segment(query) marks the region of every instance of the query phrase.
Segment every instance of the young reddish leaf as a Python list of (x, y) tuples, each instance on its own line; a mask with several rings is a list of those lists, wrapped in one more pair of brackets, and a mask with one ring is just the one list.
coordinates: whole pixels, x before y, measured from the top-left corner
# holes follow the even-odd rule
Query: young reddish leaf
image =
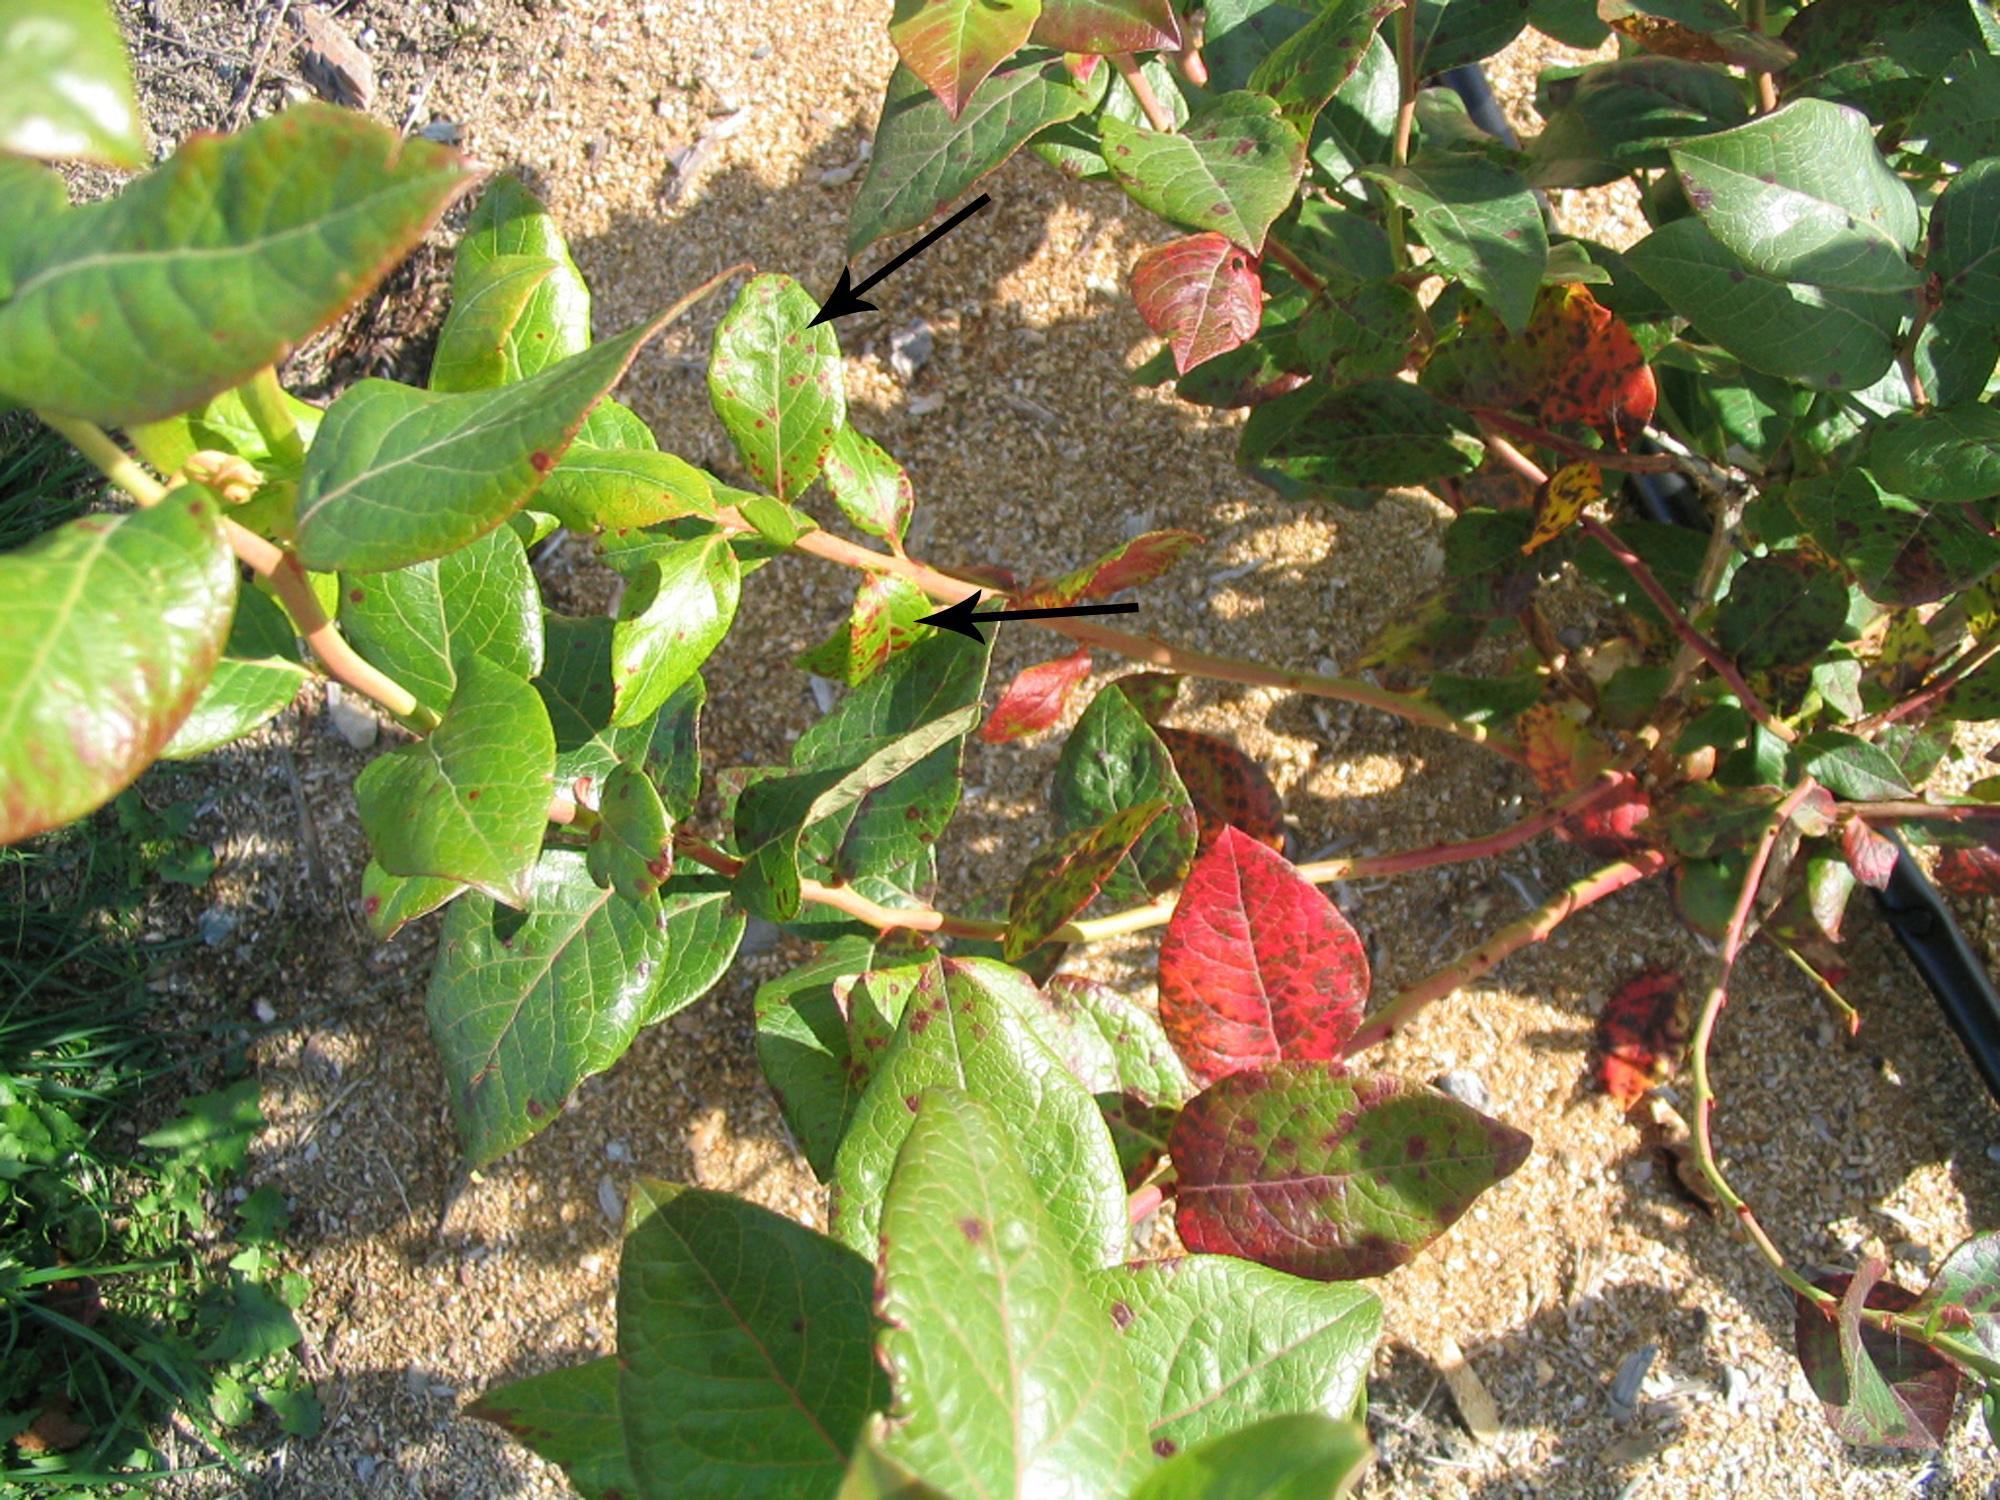
[(1616, 777), (1619, 789), (1584, 811), (1570, 816), (1557, 828), (1558, 836), (1604, 858), (1617, 858), (1652, 845), (1643, 826), (1652, 816), (1651, 800), (1630, 772), (1622, 772)]
[(1036, 947), (1090, 903), (1139, 838), (1168, 807), (1164, 799), (1153, 799), (1116, 812), (1098, 826), (1071, 833), (1030, 863), (1015, 888), (1009, 905), (1008, 928), (1003, 944), (1003, 957), (1011, 964)]
[(1026, 608), (1064, 607), (1082, 599), (1105, 599), (1122, 590), (1142, 586), (1163, 574), (1184, 552), (1203, 543), (1204, 537), (1187, 530), (1169, 530), (1146, 533), (1087, 565), (1057, 579), (1038, 582), (1014, 599), (1015, 606)]
[(987, 743), (1003, 743), (1050, 728), (1058, 721), (1074, 689), (1087, 678), (1093, 666), (1087, 652), (1080, 650), (1074, 654), (1024, 668), (1006, 688), (978, 735)]
[(1177, 1229), (1189, 1251), (1231, 1254), (1312, 1279), (1341, 1280), (1382, 1274), (1407, 1261), (1458, 1218), (1480, 1192), (1519, 1168), (1532, 1144), (1528, 1136), (1427, 1087), (1384, 1075), (1343, 1075), (1331, 1064), (1286, 1062), (1225, 1077), (1188, 1103), (1168, 1143), (1177, 1175)]
[(1134, 265), (1131, 281), (1136, 306), (1151, 330), (1169, 340), (1177, 371), (1183, 375), (1196, 366), (1241, 346), (1257, 333), (1261, 320), (1263, 292), (1260, 276), (1248, 253), (1220, 234), (1210, 232), (1184, 237), (1147, 250)]
[(1959, 1371), (1925, 1346), (1863, 1324), (1858, 1315), (1864, 1307), (1896, 1312), (1909, 1311), (1918, 1299), (1899, 1286), (1879, 1280), (1887, 1266), (1872, 1259), (1864, 1261), (1855, 1276), (1831, 1275), (1815, 1278), (1815, 1285), (1841, 1298), (1835, 1313), (1802, 1296), (1795, 1296), (1795, 1348), (1808, 1380), (1823, 1403), (1830, 1426), (1847, 1442), (1907, 1449), (1935, 1449), (1949, 1426), (1958, 1393)]
[(1235, 828), (1226, 827), (1192, 867), (1162, 942), (1159, 960), (1159, 1008), (1163, 1026), (1191, 1072), (1206, 1082), (1277, 1059), (1334, 1060), (1359, 1025), (1370, 982), (1368, 961), (1359, 938), (1326, 896), (1298, 875), (1288, 861)]
[(1602, 471), (1590, 461), (1575, 461), (1555, 470), (1536, 492), (1534, 502), (1535, 520), (1533, 533), (1521, 548), (1522, 554), (1530, 554), (1562, 535), (1582, 514), (1586, 507), (1602, 497), (1604, 490)]
[(1037, 0), (897, 0), (887, 29), (903, 62), (934, 94), (954, 120), (958, 118), (974, 89), (1001, 63), (1027, 42), (1041, 8)]
[(1898, 853), (1896, 846), (1885, 837), (1877, 833), (1861, 818), (1850, 818), (1843, 830), (1842, 846), (1848, 865), (1858, 880), (1876, 890), (1886, 889), (1895, 865)]
[(1683, 996), (1683, 982), (1679, 974), (1656, 967), (1644, 970), (1620, 986), (1607, 1001), (1597, 1020), (1595, 1040), (1595, 1075), (1600, 1086), (1621, 1106), (1628, 1109), (1655, 1086), (1670, 1079), (1687, 1041), (1689, 1019)]
[(1282, 854), (1284, 844), (1283, 808), (1279, 795), (1262, 767), (1239, 749), (1215, 737), (1193, 731), (1155, 725), (1187, 789), (1198, 820), (1198, 850), (1205, 851), (1226, 827), (1234, 827)]
[[(1577, 789), (1604, 768), (1610, 757), (1606, 747), (1556, 704), (1539, 703), (1520, 714), (1517, 725), (1530, 772), (1543, 792), (1551, 797)], [(1558, 829), (1559, 836), (1607, 858), (1620, 856), (1648, 844), (1639, 830), (1651, 815), (1650, 799), (1629, 771), (1618, 774), (1619, 790), (1606, 800), (1565, 819)]]
[[(2000, 853), (1989, 846), (1971, 848), (1951, 848), (1944, 851), (1939, 862), (1937, 873), (1939, 883), (1954, 894), (1966, 896), (2000, 896)], [(1195, 795), (1190, 784), (1190, 795)]]
[(1170, 0), (1044, 0), (1031, 38), (1035, 44), (1071, 53), (1096, 54), (1180, 49), (1181, 31)]

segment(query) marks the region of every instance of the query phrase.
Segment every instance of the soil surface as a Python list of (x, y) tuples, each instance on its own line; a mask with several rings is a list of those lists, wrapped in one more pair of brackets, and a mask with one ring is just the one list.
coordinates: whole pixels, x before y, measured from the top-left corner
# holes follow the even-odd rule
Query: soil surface
[[(355, 915), (364, 854), (349, 787), (364, 761), (317, 698), (205, 766), (159, 772), (168, 794), (199, 797), (220, 864), (212, 887), (159, 919), (216, 938), (193, 970), (168, 977), (194, 1013), (232, 1015), (253, 1036), (270, 1117), (247, 1184), (277, 1184), (294, 1202), (293, 1257), (314, 1284), (303, 1354), (328, 1411), (323, 1435), (269, 1449), (248, 1486), (219, 1478), (182, 1488), (278, 1495), (484, 1497), (564, 1494), (559, 1475), (461, 1409), (493, 1384), (610, 1351), (620, 1203), (637, 1177), (693, 1180), (820, 1224), (825, 1198), (788, 1142), (753, 1057), (750, 995), (802, 951), (754, 944), (707, 1001), (647, 1035), (536, 1141), (483, 1174), (462, 1173), (422, 1012), (432, 923), (376, 946)], [(1382, 1064), (1427, 1079), (1456, 1069), (1537, 1142), (1530, 1160), (1415, 1263), (1377, 1283), (1388, 1313), (1372, 1384), (1373, 1494), (1601, 1496), (1982, 1494), (1995, 1480), (1994, 1452), (1969, 1410), (1937, 1456), (1855, 1455), (1828, 1431), (1790, 1355), (1791, 1300), (1729, 1229), (1683, 1195), (1633, 1123), (1585, 1081), (1592, 1017), (1615, 984), (1654, 963), (1699, 979), (1710, 962), (1655, 887), (1600, 905), (1423, 1017), (1387, 1049)], [(1025, 155), (988, 182), (993, 208), (898, 274), (878, 316), (841, 324), (853, 413), (916, 477), (921, 516), (912, 551), (941, 565), (999, 563), (1026, 574), (1070, 567), (1147, 528), (1190, 527), (1209, 544), (1144, 596), (1146, 628), (1168, 639), (1276, 662), (1339, 666), (1414, 604), (1440, 568), (1441, 505), (1410, 494), (1363, 513), (1280, 502), (1231, 467), (1233, 419), (1182, 407), (1125, 379), (1155, 347), (1122, 289), (1128, 265), (1157, 227), (1112, 187), (1072, 184)], [(357, 0), (337, 15), (374, 61), (376, 117), (458, 140), (481, 164), (518, 171), (551, 201), (594, 288), (599, 333), (625, 327), (739, 259), (828, 288), (842, 265), (845, 216), (891, 62), (883, 4), (656, 0), (613, 6), (554, 0)], [(1870, 908), (1856, 903), (1851, 997), (1866, 1023), (1850, 1043), (1806, 984), (1761, 944), (1747, 953), (1717, 1051), (1718, 1133), (1729, 1169), (1780, 1245), (1806, 1267), (1883, 1255), (1909, 1287), (1976, 1224), (2000, 1225), (2000, 1119)], [(1285, 797), (1300, 857), (1471, 837), (1518, 817), (1533, 788), (1479, 749), (1360, 710), (1216, 684), (1191, 684), (1177, 722), (1225, 735), (1267, 765)], [(121, 0), (158, 142), (267, 113), (306, 90), (288, 5)], [(803, 558), (763, 569), (745, 590), (743, 620), (710, 668), (705, 752), (712, 767), (772, 762), (818, 713), (806, 675), (783, 665), (839, 619), (853, 580)], [(1546, 841), (1500, 859), (1332, 892), (1369, 941), (1384, 995), (1587, 871), (1587, 855)], [(1041, 837), (1056, 735), (1023, 746), (969, 747), (966, 802), (945, 861), (947, 906), (1004, 886)], [(291, 370), (292, 383), (323, 394), (362, 374), (421, 375), (447, 258), (434, 250)], [(671, 449), (728, 477), (736, 466), (701, 379), (717, 298), (643, 353), (621, 392)], [(1577, 56), (1530, 36), (1491, 69), (1504, 101), (1524, 126), (1536, 67)], [(1628, 199), (1565, 194), (1565, 224), (1621, 243), (1641, 230)], [(1441, 1370), (1456, 1344), (1498, 1410), (1498, 1431), (1471, 1436)], [(575, 543), (544, 566), (565, 608), (602, 608), (606, 581)], [(1144, 992), (1153, 949), (1138, 941), (1091, 958), (1092, 970)], [(995, 682), (1061, 644), (1025, 628), (1000, 634)], [(889, 338), (921, 319), (932, 348), (921, 368), (898, 371)]]

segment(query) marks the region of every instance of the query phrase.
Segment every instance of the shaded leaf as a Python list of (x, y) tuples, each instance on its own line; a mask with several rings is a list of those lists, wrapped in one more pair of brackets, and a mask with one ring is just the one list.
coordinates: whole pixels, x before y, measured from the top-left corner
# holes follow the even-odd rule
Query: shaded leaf
[(1253, 253), (1261, 253), (1270, 224), (1291, 205), (1305, 162), (1305, 141), (1280, 115), (1277, 103), (1262, 94), (1235, 92), (1218, 95), (1193, 115), (1184, 131), (1168, 134), (1105, 117), (1100, 124), (1106, 159), (1119, 183), (1134, 200), (1160, 216), (1191, 230), (1216, 232)]
[(1258, 272), (1249, 255), (1222, 234), (1208, 233), (1183, 237), (1149, 249), (1135, 262), (1131, 275), (1134, 302), (1150, 329), (1168, 340), (1179, 374), (1240, 346), (1256, 334), (1262, 315), (1263, 291)]
[(2000, 232), (2000, 159), (1977, 162), (1951, 179), (1931, 210), (1926, 269), (1935, 279), (1939, 302), (1931, 321), (1932, 337), (1918, 352), (1930, 366), (1929, 394), (1943, 406), (1981, 398), (2000, 352)]
[(1922, 1345), (1861, 1323), (1859, 1313), (1865, 1307), (1898, 1312), (1910, 1310), (1916, 1299), (1901, 1287), (1879, 1280), (1886, 1266), (1869, 1259), (1854, 1276), (1828, 1275), (1815, 1278), (1815, 1285), (1840, 1297), (1836, 1312), (1795, 1294), (1795, 1347), (1809, 1382), (1822, 1402), (1830, 1425), (1846, 1442), (1906, 1449), (1937, 1448), (1949, 1426), (1960, 1382), (1956, 1368)]
[(1409, 362), (1423, 335), (1426, 315), (1412, 290), (1385, 279), (1363, 283), (1349, 292), (1314, 301), (1297, 326), (1298, 351), (1315, 375), (1338, 384), (1397, 375)]
[(1967, 848), (1952, 847), (1941, 852), (1936, 872), (1937, 882), (1955, 896), (2000, 896), (2000, 852), (1987, 847)]
[(1121, 904), (1138, 904), (1180, 880), (1196, 849), (1195, 820), (1191, 801), (1163, 742), (1116, 685), (1099, 691), (1063, 744), (1052, 782), (1050, 804), (1059, 834), (1097, 827), (1114, 814), (1157, 799), (1167, 802), (1167, 812), (1151, 825), (1102, 888), (1107, 898)]
[(1716, 642), (1746, 668), (1764, 668), (1794, 665), (1814, 660), (1844, 629), (1848, 612), (1848, 591), (1840, 575), (1796, 551), (1748, 559), (1734, 571), (1715, 621)]
[(1866, 465), (1889, 491), (1917, 500), (1941, 502), (1977, 501), (2000, 493), (2000, 409), (1980, 403), (1971, 403), (1920, 412), (1894, 411), (1869, 430)]
[(1013, 890), (1002, 953), (1007, 962), (1016, 962), (1088, 906), (1136, 842), (1167, 808), (1166, 799), (1155, 799), (1120, 810), (1095, 827), (1072, 831), (1031, 861)]
[(1396, 8), (1397, 0), (1335, 0), (1319, 9), (1310, 21), (1274, 47), (1250, 75), (1250, 88), (1276, 99), (1282, 114), (1300, 130), (1309, 133), (1316, 117), (1354, 72), (1372, 42), (1381, 19)]
[(1289, 478), (1310, 485), (1372, 488), (1422, 483), (1439, 477), (1469, 473), (1476, 468), (1485, 449), (1464, 416), (1405, 381), (1388, 379), (1331, 389), (1315, 383), (1255, 407), (1238, 443), (1241, 462), (1269, 467)]
[(755, 277), (744, 287), (716, 330), (707, 372), (711, 404), (731, 436), (749, 474), (783, 501), (796, 500), (819, 473), (823, 458), (846, 421), (846, 402), (837, 340), (831, 322), (809, 327), (818, 310), (819, 301), (789, 276), (771, 274)]
[(1527, 144), (1531, 160), (1529, 181), (1541, 188), (1584, 188), (1616, 181), (1636, 170), (1656, 170), (1668, 167), (1671, 143), (1740, 124), (1749, 115), (1739, 84), (1724, 71), (1712, 65), (1642, 54), (1591, 66), (1563, 85), (1564, 93), (1540, 135)]
[(1052, 727), (1060, 718), (1073, 691), (1089, 677), (1093, 665), (1087, 652), (1081, 649), (1072, 654), (1025, 668), (1009, 683), (978, 734), (986, 743), (1003, 743)]
[(835, 1155), (866, 1085), (868, 1071), (853, 1064), (846, 1019), (834, 995), (836, 981), (869, 969), (876, 949), (873, 936), (845, 935), (825, 945), (813, 959), (758, 988), (754, 998), (757, 1056), (762, 1073), (777, 1100), (787, 1127), (820, 1182), (833, 1179)]
[(1417, 0), (1415, 22), (1418, 77), (1425, 77), (1459, 65), (1477, 62), (1502, 50), (1525, 28), (1529, 15), (1529, 0)]
[(1671, 1077), (1687, 1043), (1690, 1022), (1680, 974), (1653, 966), (1628, 979), (1613, 992), (1598, 1015), (1595, 1032), (1593, 1071), (1598, 1084), (1622, 1109), (1630, 1109), (1645, 1094)]
[(1898, 849), (1892, 841), (1878, 833), (1861, 818), (1853, 817), (1846, 821), (1842, 830), (1842, 849), (1849, 867), (1856, 879), (1875, 890), (1886, 890), (1898, 858)]
[(636, 903), (654, 895), (672, 871), (672, 822), (656, 788), (644, 773), (627, 764), (614, 767), (602, 781), (598, 816), (585, 851), (587, 867), (595, 882)]
[(897, 0), (887, 28), (903, 64), (924, 81), (954, 119), (958, 117), (973, 91), (995, 67), (1027, 42), (1041, 10), (1040, 0)]
[(1237, 748), (1215, 737), (1193, 731), (1156, 725), (1156, 730), (1188, 792), (1197, 820), (1198, 850), (1206, 850), (1226, 827), (1235, 827), (1256, 841), (1282, 852), (1285, 840), (1283, 805), (1263, 766)]
[(1178, 1175), (1176, 1228), (1190, 1250), (1236, 1255), (1313, 1279), (1343, 1280), (1381, 1274), (1408, 1260), (1458, 1218), (1478, 1194), (1519, 1167), (1530, 1147), (1529, 1137), (1432, 1090), (1384, 1075), (1342, 1075), (1336, 1065), (1314, 1062), (1278, 1062), (1220, 1079), (1185, 1106), (1169, 1145)]
[(293, 625), (277, 604), (259, 590), (239, 588), (224, 653), (188, 715), (159, 754), (164, 759), (188, 758), (246, 735), (289, 706), (312, 673), (297, 661), (298, 650)]
[(1865, 594), (1882, 604), (1909, 606), (1938, 601), (2000, 569), (2000, 541), (1967, 518), (1960, 506), (1918, 501), (1889, 492), (1865, 469), (1850, 468), (1835, 481), (1805, 481), (1788, 489), (1786, 497), (1794, 514), (1817, 543), (1852, 571)]
[(1914, 794), (1896, 762), (1882, 749), (1853, 735), (1831, 730), (1818, 730), (1802, 739), (1795, 751), (1800, 767), (1837, 795), (1849, 801), (1875, 801), (1908, 798)]
[(614, 1500), (639, 1493), (626, 1454), (619, 1402), (619, 1359), (609, 1355), (490, 1389), (466, 1409), (467, 1414), (499, 1426), (546, 1461), (557, 1465), (584, 1500)]
[(1392, 200), (1411, 214), (1419, 236), (1445, 271), (1462, 281), (1498, 314), (1508, 329), (1524, 330), (1530, 318), (1550, 251), (1546, 230), (1535, 196), (1518, 173), (1476, 154), (1435, 152), (1400, 168), (1368, 170), (1364, 175), (1379, 183)]

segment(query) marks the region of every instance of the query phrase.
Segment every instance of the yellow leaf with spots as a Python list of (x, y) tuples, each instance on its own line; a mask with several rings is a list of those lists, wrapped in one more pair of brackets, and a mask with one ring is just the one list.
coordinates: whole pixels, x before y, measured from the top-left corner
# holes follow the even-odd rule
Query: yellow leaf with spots
[(1604, 488), (1603, 475), (1598, 466), (1587, 461), (1577, 461), (1558, 468), (1538, 490), (1535, 502), (1535, 522), (1533, 532), (1520, 550), (1525, 554), (1532, 553), (1559, 536), (1575, 522), (1587, 506), (1603, 496)]

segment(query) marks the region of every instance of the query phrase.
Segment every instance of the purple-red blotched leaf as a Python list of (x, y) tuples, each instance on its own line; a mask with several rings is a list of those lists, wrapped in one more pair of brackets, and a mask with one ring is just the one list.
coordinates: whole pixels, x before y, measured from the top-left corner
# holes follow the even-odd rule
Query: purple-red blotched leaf
[(1886, 889), (1897, 859), (1897, 848), (1890, 840), (1874, 831), (1863, 819), (1856, 817), (1848, 820), (1841, 835), (1843, 852), (1856, 879), (1876, 890)]
[(1089, 904), (1141, 836), (1167, 808), (1165, 799), (1153, 799), (1116, 812), (1096, 827), (1072, 832), (1030, 863), (1015, 888), (1009, 906), (1008, 929), (1003, 942), (1003, 957), (1012, 964), (1037, 946)]
[(1192, 1074), (1210, 1081), (1275, 1059), (1334, 1060), (1359, 1025), (1371, 978), (1361, 940), (1329, 900), (1279, 855), (1235, 828), (1225, 828), (1191, 869), (1160, 948), (1159, 1006), (1162, 1023)]
[(1261, 319), (1263, 292), (1259, 273), (1249, 254), (1221, 234), (1211, 232), (1184, 237), (1147, 250), (1134, 265), (1131, 280), (1136, 306), (1150, 328), (1168, 340), (1179, 374), (1241, 346), (1257, 333)]
[(1858, 1315), (1864, 1307), (1896, 1312), (1909, 1311), (1917, 1299), (1904, 1288), (1878, 1280), (1886, 1267), (1880, 1260), (1867, 1260), (1854, 1276), (1832, 1275), (1815, 1278), (1816, 1286), (1841, 1298), (1833, 1311), (1795, 1295), (1795, 1345), (1801, 1364), (1835, 1431), (1847, 1442), (1907, 1449), (1935, 1449), (1950, 1422), (1958, 1391), (1958, 1370), (1922, 1344), (1863, 1324)]
[(1199, 848), (1205, 850), (1226, 827), (1235, 827), (1280, 853), (1284, 846), (1283, 808), (1279, 795), (1261, 765), (1235, 747), (1213, 736), (1188, 730), (1155, 725), (1156, 729), (1187, 789), (1197, 817)]
[(1236, 1255), (1315, 1280), (1340, 1280), (1383, 1274), (1410, 1259), (1461, 1215), (1480, 1192), (1511, 1173), (1527, 1158), (1530, 1137), (1427, 1087), (1384, 1075), (1342, 1075), (1332, 1064), (1286, 1062), (1228, 1076), (1185, 1106), (1168, 1143), (1177, 1177), (1177, 1228), (1188, 1250)]
[(1052, 727), (1059, 719), (1074, 689), (1087, 678), (1093, 665), (1087, 652), (1081, 650), (1071, 655), (1039, 663), (1022, 670), (1005, 689), (993, 711), (979, 731), (979, 738), (988, 743), (1003, 743)]
[(1938, 882), (1953, 894), (1969, 896), (2000, 896), (2000, 851), (1982, 846), (1969, 848), (1953, 848), (1945, 850), (1940, 857), (1937, 873)]

